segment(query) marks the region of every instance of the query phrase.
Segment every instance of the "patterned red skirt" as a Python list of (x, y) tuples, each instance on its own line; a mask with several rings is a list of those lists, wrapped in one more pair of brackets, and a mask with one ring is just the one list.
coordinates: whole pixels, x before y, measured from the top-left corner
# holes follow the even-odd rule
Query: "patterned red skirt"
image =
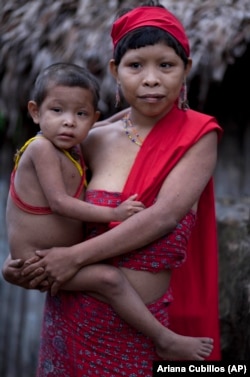
[[(45, 305), (37, 377), (86, 377), (90, 376), (111, 377), (123, 376), (128, 377), (152, 377), (152, 361), (160, 359), (156, 355), (154, 345), (151, 340), (125, 323), (113, 310), (110, 306), (80, 292), (62, 292), (55, 297), (51, 297), (48, 293)], [(172, 299), (170, 292), (167, 292), (162, 298), (148, 305), (149, 310), (164, 326), (168, 327), (168, 312), (167, 308)], [(96, 192), (92, 201), (96, 204), (114, 206), (119, 203), (120, 195), (100, 195), (101, 192)], [(98, 227), (94, 226), (90, 237), (95, 236), (108, 229), (102, 225)]]
[[(127, 377), (152, 377), (152, 360), (158, 360), (154, 346), (150, 340), (132, 328), (119, 318), (110, 306), (82, 293), (76, 293), (62, 292), (56, 297), (47, 296), (43, 324), (37, 377), (85, 377), (89, 376), (112, 377), (122, 376)], [(153, 314), (163, 325), (168, 326), (168, 317), (167, 308), (169, 299), (167, 295), (147, 306)]]

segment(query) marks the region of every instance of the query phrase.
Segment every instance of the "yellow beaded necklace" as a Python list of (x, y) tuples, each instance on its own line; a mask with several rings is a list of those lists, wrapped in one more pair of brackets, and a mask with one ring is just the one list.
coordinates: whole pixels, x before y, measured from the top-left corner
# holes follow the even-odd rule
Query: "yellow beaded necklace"
[(143, 141), (144, 141), (140, 136), (136, 129), (132, 123), (130, 118), (130, 114), (128, 114), (122, 118), (123, 123), (123, 127), (128, 138), (134, 143), (139, 146), (142, 146)]

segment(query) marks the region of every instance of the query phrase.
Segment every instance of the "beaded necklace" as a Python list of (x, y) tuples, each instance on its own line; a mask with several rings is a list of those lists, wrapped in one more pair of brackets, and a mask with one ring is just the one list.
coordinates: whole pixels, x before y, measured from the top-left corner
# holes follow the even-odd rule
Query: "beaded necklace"
[(128, 114), (122, 118), (123, 123), (123, 127), (128, 138), (134, 143), (139, 146), (142, 146), (143, 140), (133, 125), (130, 118), (130, 114)]

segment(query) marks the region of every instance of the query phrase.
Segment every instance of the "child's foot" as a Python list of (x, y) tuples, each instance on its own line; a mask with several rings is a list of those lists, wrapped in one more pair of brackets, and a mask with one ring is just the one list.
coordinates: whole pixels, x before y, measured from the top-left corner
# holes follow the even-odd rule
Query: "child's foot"
[(210, 355), (213, 349), (213, 339), (209, 338), (193, 337), (184, 336), (173, 333), (170, 336), (168, 333), (168, 339), (164, 346), (157, 346), (156, 349), (157, 354), (163, 359), (168, 360), (203, 360)]

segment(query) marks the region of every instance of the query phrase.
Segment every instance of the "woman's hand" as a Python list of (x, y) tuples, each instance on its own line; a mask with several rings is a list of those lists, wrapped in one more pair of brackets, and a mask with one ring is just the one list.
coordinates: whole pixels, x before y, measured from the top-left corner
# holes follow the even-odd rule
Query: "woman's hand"
[(34, 287), (40, 284), (40, 276), (36, 275), (39, 269), (43, 269), (45, 275), (49, 282), (51, 295), (55, 295), (63, 284), (70, 279), (78, 272), (79, 268), (75, 262), (70, 247), (58, 247), (56, 248), (36, 251), (36, 255), (40, 258), (34, 263), (30, 263), (31, 260), (27, 260), (24, 264), (22, 272), (22, 276), (29, 277), (31, 286)]
[[(4, 263), (2, 270), (2, 274), (5, 280), (10, 283), (16, 285), (23, 287), (21, 288), (29, 289), (36, 288), (43, 292), (48, 290), (49, 286), (48, 281), (45, 280), (44, 268), (39, 268), (33, 273), (36, 277), (38, 284), (32, 286), (30, 277), (22, 274), (25, 264), (24, 260), (18, 259), (12, 260), (10, 256), (8, 256)], [(29, 264), (35, 263), (40, 260), (40, 257), (36, 256), (29, 260)]]

